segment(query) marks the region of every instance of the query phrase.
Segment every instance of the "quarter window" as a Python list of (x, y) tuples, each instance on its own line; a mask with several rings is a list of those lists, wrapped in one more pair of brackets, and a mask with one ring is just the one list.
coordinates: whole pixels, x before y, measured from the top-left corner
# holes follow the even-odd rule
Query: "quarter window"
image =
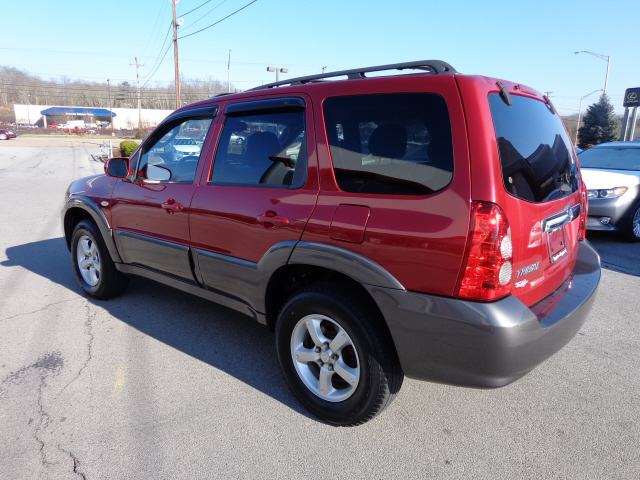
[(299, 188), (304, 184), (306, 169), (306, 134), (303, 110), (295, 112), (275, 112), (260, 114), (228, 117), (225, 123), (214, 161), (214, 165), (210, 181), (217, 184), (231, 184), (294, 188)]
[(145, 147), (138, 167), (137, 177), (143, 180), (156, 180), (180, 183), (193, 183), (203, 144), (212, 121), (211, 117), (204, 119), (188, 119), (177, 123), (170, 124), (158, 132), (157, 139), (152, 141), (149, 147)]
[(334, 171), (339, 188), (347, 192), (380, 194), (423, 195), (441, 190), (449, 184), (453, 175), (453, 154), (450, 121), (447, 107), (443, 98), (435, 94), (388, 94), (339, 97), (327, 98), (323, 106)]

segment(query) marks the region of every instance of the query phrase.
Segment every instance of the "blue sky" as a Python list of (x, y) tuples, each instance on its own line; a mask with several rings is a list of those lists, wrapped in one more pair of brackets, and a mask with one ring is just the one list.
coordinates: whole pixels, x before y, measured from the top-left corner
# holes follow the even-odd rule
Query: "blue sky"
[[(275, 74), (266, 72), (266, 66), (288, 67), (290, 73), (281, 78), (320, 73), (323, 65), (329, 71), (373, 65), (427, 59), (440, 59), (451, 63), (461, 73), (487, 75), (519, 82), (551, 94), (562, 115), (577, 113), (580, 97), (604, 86), (607, 62), (586, 54), (575, 55), (574, 51), (585, 50), (611, 56), (608, 93), (619, 114), (625, 88), (640, 86), (637, 23), (638, 1), (544, 0), (538, 2), (361, 0), (258, 0), (254, 4), (209, 29), (179, 41), (181, 77), (227, 80), (227, 57), (231, 46), (231, 82), (238, 88), (245, 89), (275, 80)], [(148, 66), (141, 69), (141, 76), (147, 76), (169, 44), (160, 49), (171, 22), (171, 3), (167, 0), (67, 0), (63, 2), (25, 0), (11, 2), (10, 14), (5, 8), (0, 36), (0, 65), (15, 67), (46, 78), (59, 78), (65, 74), (72, 79), (135, 81), (134, 56)], [(185, 17), (179, 36), (204, 28), (247, 4), (250, 0), (213, 0)], [(173, 80), (173, 51), (171, 47), (156, 73), (142, 82), (166, 84)], [(207, 0), (182, 0), (178, 5), (178, 17), (201, 4)], [(597, 100), (599, 92), (583, 101), (583, 108)]]

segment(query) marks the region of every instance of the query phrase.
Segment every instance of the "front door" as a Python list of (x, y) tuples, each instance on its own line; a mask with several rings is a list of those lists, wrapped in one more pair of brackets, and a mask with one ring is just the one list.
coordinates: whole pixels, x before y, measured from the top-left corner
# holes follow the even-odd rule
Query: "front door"
[(191, 201), (202, 167), (201, 154), (213, 118), (210, 112), (166, 121), (145, 144), (140, 153), (132, 161), (132, 168), (136, 173), (132, 181), (122, 180), (117, 183), (112, 196), (112, 223), (119, 252), (126, 263), (154, 270), (191, 282), (195, 282), (189, 258), (189, 213)]
[[(243, 300), (258, 311), (263, 311), (264, 306), (256, 304), (257, 293), (261, 288), (261, 260), (278, 249), (289, 252), (300, 238), (315, 205), (319, 187), (311, 110), (308, 97), (290, 97), (228, 104), (225, 110), (224, 124), (207, 184), (198, 188), (193, 198), (190, 215), (192, 247), (196, 249), (198, 263), (205, 285), (209, 288)], [(288, 257), (286, 252), (278, 260), (286, 263)]]

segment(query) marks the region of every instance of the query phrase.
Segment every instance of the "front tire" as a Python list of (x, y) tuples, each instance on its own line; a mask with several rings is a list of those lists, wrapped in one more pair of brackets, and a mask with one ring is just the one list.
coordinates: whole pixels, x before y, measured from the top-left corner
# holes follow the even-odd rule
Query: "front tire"
[(108, 251), (107, 247), (94, 220), (86, 219), (79, 222), (74, 229), (71, 245), (72, 260), (75, 274), (81, 287), (86, 294), (97, 299), (106, 300), (122, 294), (128, 286), (129, 279), (117, 271)]
[(404, 377), (393, 345), (390, 340), (381, 315), (360, 292), (330, 284), (315, 284), (296, 292), (285, 304), (280, 313), (276, 327), (276, 345), (279, 362), (286, 382), (299, 401), (314, 415), (331, 424), (339, 426), (352, 426), (367, 422), (383, 411), (392, 401), (400, 389)]

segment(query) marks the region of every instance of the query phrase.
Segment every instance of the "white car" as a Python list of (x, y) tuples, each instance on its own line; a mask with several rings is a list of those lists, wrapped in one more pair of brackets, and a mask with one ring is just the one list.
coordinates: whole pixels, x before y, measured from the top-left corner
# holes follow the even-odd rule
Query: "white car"
[(176, 137), (173, 141), (170, 147), (170, 151), (173, 159), (177, 161), (181, 159), (185, 156), (199, 156), (200, 152), (200, 146), (192, 138), (188, 137)]

